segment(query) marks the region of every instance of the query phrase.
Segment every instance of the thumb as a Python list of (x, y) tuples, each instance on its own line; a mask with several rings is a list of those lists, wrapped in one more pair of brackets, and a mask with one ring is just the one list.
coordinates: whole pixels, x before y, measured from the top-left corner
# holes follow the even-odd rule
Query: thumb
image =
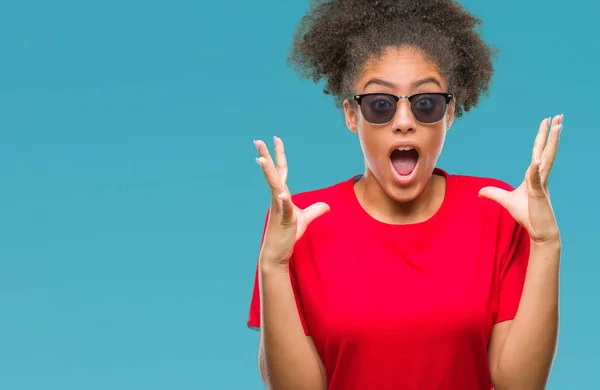
[(483, 187), (479, 192), (479, 197), (487, 198), (494, 201), (501, 205), (502, 207), (506, 208), (508, 204), (508, 198), (509, 192), (505, 190), (495, 187)]
[(540, 160), (535, 160), (531, 165), (528, 172), (530, 187), (532, 191), (536, 196), (543, 197), (544, 195), (544, 190), (541, 177), (540, 170), (540, 164), (541, 164)]
[(306, 223), (307, 225), (317, 218), (324, 214), (330, 210), (330, 206), (327, 204), (322, 202), (318, 202), (309, 206), (302, 211), (306, 219)]
[(279, 193), (278, 198), (280, 199), (282, 211), (282, 222), (284, 225), (292, 223), (294, 216), (294, 205), (292, 201), (291, 197), (288, 193), (284, 192), (280, 194)]

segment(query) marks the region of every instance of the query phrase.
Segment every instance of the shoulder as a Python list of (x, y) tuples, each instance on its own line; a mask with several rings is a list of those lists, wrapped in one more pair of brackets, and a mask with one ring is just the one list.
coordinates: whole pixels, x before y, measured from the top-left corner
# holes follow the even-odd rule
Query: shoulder
[(496, 203), (494, 202), (490, 203), (488, 199), (479, 198), (479, 194), (480, 190), (486, 187), (496, 187), (508, 191), (514, 190), (513, 186), (507, 182), (496, 178), (490, 177), (475, 176), (462, 174), (450, 174), (446, 173), (449, 188), (453, 197), (464, 200), (473, 200), (478, 199), (482, 200), (481, 204), (489, 206)]
[(469, 194), (475, 192), (477, 195), (481, 189), (488, 186), (497, 187), (511, 192), (515, 188), (510, 184), (497, 178), (489, 177), (476, 176), (460, 174), (447, 174), (447, 177), (452, 180), (455, 187), (459, 193), (464, 193)]
[[(333, 209), (343, 209), (343, 207), (336, 207), (347, 201), (347, 197), (343, 196), (351, 190), (354, 176), (324, 187), (312, 189), (294, 193), (293, 191), (291, 195), (293, 204), (302, 210), (318, 202), (323, 202), (329, 205)], [(270, 209), (267, 209), (265, 218), (264, 227), (266, 229), (269, 219)], [(328, 219), (325, 217), (321, 217), (316, 219), (319, 220)], [(331, 211), (325, 215), (328, 216), (332, 214)], [(314, 225), (314, 221), (311, 225)]]
[(508, 212), (500, 205), (496, 202), (486, 198), (479, 197), (480, 190), (486, 187), (496, 187), (508, 191), (514, 190), (513, 186), (507, 182), (497, 178), (467, 175), (461, 174), (447, 174), (448, 185), (451, 190), (451, 195), (455, 201), (455, 206), (462, 209), (466, 212), (471, 211), (473, 216), (479, 219), (481, 218), (490, 222), (494, 219), (501, 224), (511, 228), (516, 222)]
[(300, 208), (304, 208), (318, 202), (325, 202), (331, 206), (334, 203), (339, 203), (344, 197), (343, 195), (347, 193), (348, 189), (352, 188), (352, 183), (355, 177), (350, 177), (334, 183), (330, 185), (323, 187), (296, 193), (292, 194), (292, 199), (295, 205)]

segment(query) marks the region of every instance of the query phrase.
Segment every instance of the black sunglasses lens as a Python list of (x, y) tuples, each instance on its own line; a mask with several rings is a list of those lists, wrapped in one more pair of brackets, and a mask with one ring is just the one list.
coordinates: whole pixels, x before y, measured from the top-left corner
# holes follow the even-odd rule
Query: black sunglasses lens
[(364, 96), (361, 102), (361, 110), (364, 117), (368, 122), (375, 124), (384, 124), (390, 122), (393, 118), (395, 114), (397, 106), (397, 102), (395, 98), (389, 95), (381, 94), (377, 94), (375, 95), (370, 95)]
[(447, 105), (445, 96), (433, 94), (421, 94), (414, 97), (411, 102), (411, 109), (416, 120), (423, 123), (434, 123), (440, 121), (445, 115)]

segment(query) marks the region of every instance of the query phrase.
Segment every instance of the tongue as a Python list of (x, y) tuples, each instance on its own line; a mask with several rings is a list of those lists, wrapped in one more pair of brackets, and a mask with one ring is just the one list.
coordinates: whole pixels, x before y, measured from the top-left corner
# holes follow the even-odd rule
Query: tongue
[(396, 150), (392, 153), (391, 158), (392, 163), (394, 168), (399, 175), (405, 176), (410, 175), (415, 168), (418, 158), (418, 153), (413, 149), (408, 151), (402, 151)]

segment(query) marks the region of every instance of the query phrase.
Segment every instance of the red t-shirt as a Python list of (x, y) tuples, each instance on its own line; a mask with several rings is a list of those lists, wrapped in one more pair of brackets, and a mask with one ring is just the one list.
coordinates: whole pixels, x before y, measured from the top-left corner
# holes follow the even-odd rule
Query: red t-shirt
[[(435, 172), (446, 177), (445, 198), (438, 212), (426, 222), (406, 225), (391, 225), (374, 220), (358, 203), (353, 187), (356, 177), (326, 188), (294, 195), (293, 200), (300, 209), (322, 200), (330, 205), (330, 212), (313, 221), (295, 247), (290, 264), (290, 275), (305, 333), (312, 336), (325, 367), (329, 390), (474, 390), (491, 388), (487, 350), (493, 324), (514, 318), (521, 296), (529, 254), (529, 236), (502, 207), (490, 200), (478, 197), (479, 189), (489, 185), (511, 190), (509, 185), (498, 180), (449, 174), (439, 169)], [(259, 285), (255, 282), (247, 326), (260, 327)]]

